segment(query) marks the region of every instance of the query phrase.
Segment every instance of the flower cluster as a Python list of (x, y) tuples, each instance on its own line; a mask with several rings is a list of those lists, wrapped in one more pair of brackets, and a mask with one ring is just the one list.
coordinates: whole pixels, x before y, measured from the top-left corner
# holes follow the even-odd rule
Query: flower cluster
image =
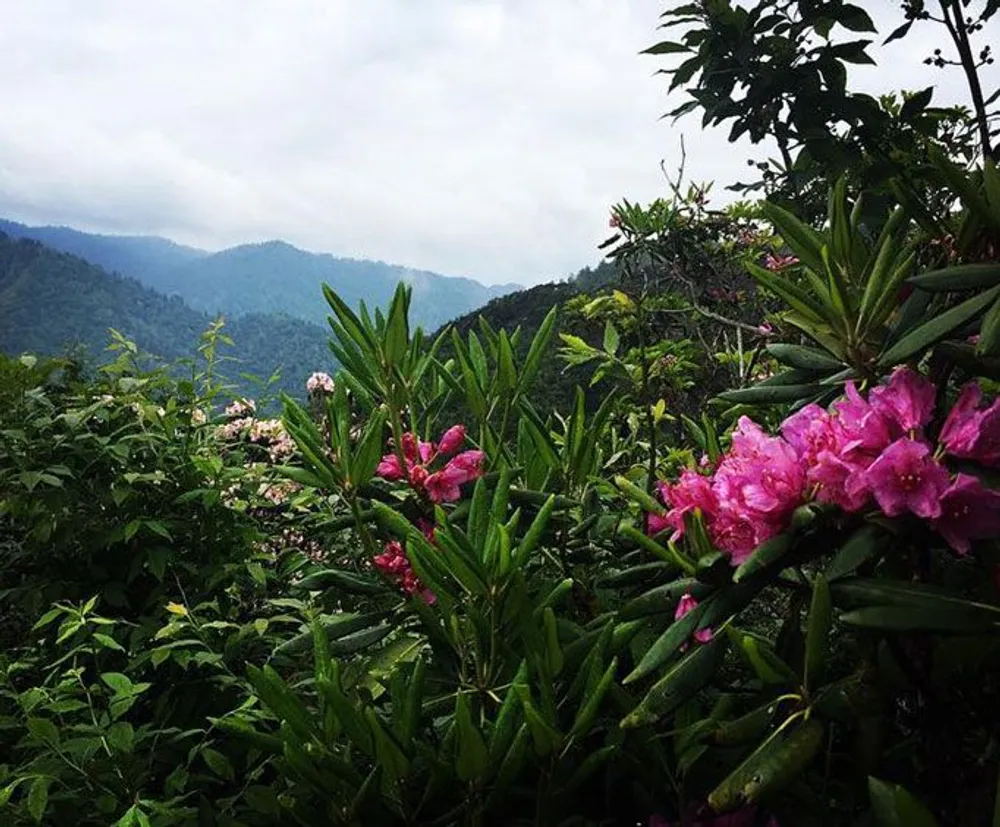
[(319, 393), (332, 394), (334, 391), (334, 381), (329, 375), (323, 372), (314, 372), (308, 379), (306, 383), (306, 388), (309, 393)]
[(377, 569), (389, 578), (397, 583), (407, 594), (418, 595), (429, 604), (433, 604), (437, 597), (428, 589), (423, 586), (416, 575), (402, 545), (399, 541), (393, 540), (385, 544), (383, 553), (377, 555), (372, 559)]
[(271, 462), (278, 462), (294, 453), (295, 443), (285, 429), (281, 419), (269, 419), (267, 420), (256, 420), (251, 424), (249, 438), (251, 442), (267, 448)]
[[(375, 472), (382, 478), (391, 481), (405, 480), (420, 494), (435, 503), (454, 502), (461, 498), (460, 486), (481, 476), (484, 454), (478, 450), (459, 451), (465, 441), (466, 431), (464, 425), (455, 425), (445, 432), (438, 443), (420, 441), (414, 433), (403, 434), (401, 449), (403, 464), (398, 454), (394, 452), (384, 455)], [(444, 459), (448, 460), (445, 465), (434, 471), (429, 470), (430, 466)]]
[(225, 415), (230, 418), (252, 417), (256, 411), (256, 405), (253, 399), (239, 399), (231, 402), (225, 409)]
[(676, 484), (659, 483), (659, 495), (669, 510), (664, 516), (649, 515), (648, 530), (654, 534), (671, 528), (674, 541), (684, 535), (686, 515), (700, 513), (710, 540), (738, 566), (761, 544), (788, 528), (793, 511), (809, 499), (835, 504), (850, 514), (876, 505), (889, 518), (909, 513), (926, 520), (957, 553), (967, 553), (973, 540), (1000, 536), (1000, 493), (985, 488), (978, 477), (964, 473), (952, 474), (942, 461), (945, 454), (993, 466), (1000, 465), (1000, 399), (987, 407), (982, 404), (982, 393), (974, 383), (964, 388), (945, 422), (936, 449), (924, 432), (934, 414), (935, 388), (926, 378), (906, 367), (897, 369), (885, 384), (873, 388), (866, 399), (850, 381), (846, 385), (846, 395), (827, 410), (812, 403), (783, 422), (780, 437), (767, 435), (747, 417), (741, 417), (730, 448), (710, 476), (685, 468)]
[(778, 253), (767, 253), (764, 258), (763, 266), (767, 269), (773, 272), (778, 272), (799, 263), (799, 259), (793, 255), (785, 255)]

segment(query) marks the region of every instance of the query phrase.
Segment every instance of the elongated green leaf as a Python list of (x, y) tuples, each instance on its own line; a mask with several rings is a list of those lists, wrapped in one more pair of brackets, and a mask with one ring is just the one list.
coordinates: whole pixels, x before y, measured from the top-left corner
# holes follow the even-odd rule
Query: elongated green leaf
[(682, 617), (671, 624), (650, 647), (634, 670), (625, 678), (624, 683), (629, 684), (646, 677), (668, 661), (684, 643), (688, 641), (698, 626), (708, 601), (697, 606)]
[(868, 782), (869, 793), (874, 813), (880, 827), (938, 827), (938, 823), (931, 813), (903, 787), (869, 777)]
[(980, 340), (975, 348), (978, 355), (987, 357), (1000, 355), (1000, 298), (998, 298), (988, 310), (982, 322)]
[(807, 721), (796, 720), (780, 728), (710, 793), (708, 800), (711, 807), (717, 812), (728, 812), (738, 807), (753, 803), (780, 790), (809, 765), (822, 745), (824, 726), (813, 716)]
[(819, 573), (814, 580), (812, 598), (808, 617), (806, 643), (805, 674), (806, 687), (814, 690), (821, 680), (827, 649), (827, 641), (832, 623), (832, 600), (829, 586), (823, 575)]
[(885, 544), (885, 533), (875, 525), (867, 525), (857, 530), (840, 549), (835, 555), (826, 569), (825, 576), (828, 582), (834, 581), (851, 574), (861, 565), (880, 553)]
[(814, 324), (829, 323), (828, 310), (807, 291), (790, 280), (750, 263), (748, 270), (755, 280), (768, 290), (786, 302), (789, 307), (797, 312), (805, 319)]
[(484, 773), (488, 764), (488, 755), (487, 748), (479, 729), (472, 719), (466, 694), (460, 691), (456, 694), (455, 721), (457, 736), (456, 768), (459, 778), (467, 783), (480, 778)]
[(991, 288), (1000, 285), (1000, 264), (974, 264), (958, 265), (923, 273), (909, 279), (909, 283), (927, 292), (954, 292), (974, 289), (978, 290)]
[(650, 689), (636, 708), (621, 721), (621, 727), (627, 729), (649, 725), (674, 711), (712, 678), (723, 656), (727, 643), (726, 636), (718, 636), (706, 644), (697, 645), (674, 666)]
[(901, 339), (879, 358), (878, 363), (880, 367), (889, 367), (906, 361), (925, 350), (945, 337), (954, 330), (972, 319), (988, 307), (1000, 294), (1000, 285), (984, 293), (967, 300), (943, 313), (906, 334)]
[(765, 201), (762, 206), (765, 216), (774, 226), (778, 233), (804, 265), (816, 272), (824, 272), (822, 253), (823, 241), (822, 236), (787, 210), (772, 202)]
[(786, 554), (791, 547), (792, 535), (786, 532), (770, 539), (758, 547), (747, 560), (742, 563), (735, 571), (733, 577), (734, 582), (739, 583), (745, 580), (752, 575), (772, 566)]
[(719, 394), (717, 398), (736, 404), (778, 404), (792, 402), (812, 396), (823, 390), (821, 386), (814, 384), (807, 385), (777, 385), (757, 386), (727, 391)]
[(831, 356), (825, 351), (810, 347), (791, 344), (777, 343), (768, 345), (766, 349), (776, 359), (786, 365), (806, 371), (822, 371), (839, 370), (843, 369), (843, 363)]

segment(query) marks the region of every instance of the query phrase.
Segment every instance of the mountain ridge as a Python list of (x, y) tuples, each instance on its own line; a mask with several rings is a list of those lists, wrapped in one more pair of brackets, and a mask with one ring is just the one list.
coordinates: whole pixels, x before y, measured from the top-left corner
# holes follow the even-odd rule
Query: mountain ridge
[(326, 281), (353, 307), (363, 300), (369, 307), (386, 305), (400, 280), (413, 285), (412, 320), (430, 330), (487, 303), (491, 299), (523, 288), (518, 284), (486, 285), (467, 277), (444, 275), (426, 270), (376, 260), (341, 257), (329, 252), (309, 252), (280, 239), (246, 243), (213, 252), (185, 246), (159, 236), (96, 234), (61, 226), (29, 225), (0, 218), (0, 230), (13, 237), (34, 239), (58, 251), (76, 255), (106, 270), (129, 276), (166, 295), (177, 295), (193, 308), (209, 314), (224, 313), (231, 317), (253, 314), (281, 313), (322, 325), (328, 313), (319, 286)]

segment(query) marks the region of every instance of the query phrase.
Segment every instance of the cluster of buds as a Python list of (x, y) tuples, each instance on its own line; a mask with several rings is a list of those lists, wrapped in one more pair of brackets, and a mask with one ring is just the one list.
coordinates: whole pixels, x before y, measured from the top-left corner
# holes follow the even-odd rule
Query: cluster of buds
[(321, 372), (314, 372), (309, 378), (306, 383), (306, 388), (309, 393), (333, 394), (335, 387), (333, 379), (327, 373)]
[[(403, 434), (401, 449), (403, 463), (397, 453), (385, 454), (377, 468), (376, 474), (387, 481), (405, 480), (417, 493), (435, 503), (454, 502), (461, 498), (460, 486), (481, 476), (484, 457), (483, 451), (473, 450), (457, 453), (465, 441), (466, 431), (464, 425), (455, 425), (444, 433), (438, 443), (420, 441), (414, 433)], [(438, 470), (429, 470), (431, 466), (443, 459), (447, 460), (446, 464)]]

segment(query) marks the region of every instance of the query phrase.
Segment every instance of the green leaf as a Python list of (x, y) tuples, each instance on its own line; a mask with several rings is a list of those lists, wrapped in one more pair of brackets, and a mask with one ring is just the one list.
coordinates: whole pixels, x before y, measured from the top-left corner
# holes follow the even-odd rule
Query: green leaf
[(822, 253), (823, 241), (822, 236), (787, 210), (772, 202), (765, 201), (762, 205), (765, 216), (774, 226), (777, 232), (804, 265), (819, 274), (825, 271)]
[(674, 666), (650, 689), (636, 708), (621, 721), (621, 727), (627, 729), (649, 725), (674, 711), (712, 678), (724, 654), (727, 642), (726, 636), (720, 635), (705, 644), (698, 644)]
[(456, 770), (460, 779), (468, 783), (481, 778), (488, 765), (488, 755), (486, 745), (480, 732), (472, 720), (467, 697), (465, 692), (459, 691), (456, 696), (455, 717), (457, 740)]
[(296, 588), (308, 591), (317, 591), (331, 589), (343, 591), (352, 594), (384, 594), (388, 588), (381, 582), (349, 572), (332, 569), (327, 569), (307, 576), (295, 584)]
[(620, 342), (620, 337), (616, 328), (612, 322), (608, 320), (605, 326), (603, 341), (603, 347), (606, 353), (612, 356), (616, 355)]
[(1000, 264), (968, 264), (954, 266), (923, 273), (908, 280), (914, 286), (929, 292), (956, 292), (966, 290), (982, 290), (1000, 285)]
[(820, 371), (839, 370), (843, 368), (843, 363), (831, 356), (826, 352), (815, 348), (798, 345), (777, 343), (768, 345), (766, 349), (776, 360), (792, 367), (812, 371)]
[(809, 765), (822, 745), (824, 726), (813, 716), (807, 721), (803, 722), (799, 719), (787, 723), (777, 730), (708, 795), (708, 803), (717, 812), (728, 812), (738, 807), (747, 805), (778, 792)]
[(730, 403), (754, 405), (761, 404), (779, 404), (793, 402), (813, 396), (823, 390), (822, 386), (815, 384), (806, 385), (777, 385), (757, 386), (727, 391), (720, 393), (717, 398)]
[(49, 797), (48, 792), (52, 779), (44, 776), (37, 776), (31, 783), (27, 795), (27, 807), (30, 814), (37, 824), (41, 822), (47, 807)]
[(643, 50), (640, 54), (660, 55), (682, 53), (688, 53), (692, 50), (683, 44), (667, 41), (663, 41)]
[(227, 780), (232, 781), (235, 777), (235, 773), (231, 764), (226, 756), (214, 749), (210, 748), (205, 748), (201, 750), (201, 755), (207, 766), (217, 775)]
[(613, 658), (594, 689), (584, 695), (584, 701), (580, 707), (575, 718), (569, 734), (570, 738), (580, 738), (586, 736), (605, 696), (610, 688), (617, 670), (617, 658)]
[(901, 786), (882, 781), (869, 775), (868, 786), (873, 811), (880, 827), (938, 827), (938, 823), (926, 807)]
[(829, 586), (822, 574), (817, 574), (813, 584), (813, 591), (807, 625), (805, 668), (805, 683), (808, 688), (815, 689), (821, 679), (827, 651), (827, 640), (832, 624), (832, 600)]
[(787, 532), (774, 537), (760, 545), (736, 570), (733, 575), (733, 581), (739, 583), (758, 572), (773, 565), (785, 555), (791, 547), (792, 535)]
[(632, 672), (625, 678), (624, 683), (628, 684), (644, 678), (669, 660), (682, 645), (687, 642), (697, 628), (702, 615), (708, 605), (707, 601), (700, 604), (669, 626), (652, 645)]
[(861, 565), (879, 554), (884, 546), (886, 538), (884, 532), (878, 527), (874, 525), (866, 525), (854, 532), (848, 540), (838, 551), (827, 567), (825, 574), (826, 579), (829, 583), (851, 574)]
[(122, 721), (116, 721), (109, 729), (107, 733), (107, 739), (110, 746), (118, 752), (127, 754), (131, 752), (134, 744), (134, 729), (130, 723)]
[(993, 356), (1000, 355), (1000, 298), (998, 298), (989, 309), (984, 317), (981, 327), (981, 336), (976, 348), (976, 353), (981, 356)]
[(547, 356), (552, 337), (554, 333), (557, 316), (557, 307), (553, 307), (548, 313), (540, 326), (533, 339), (519, 378), (517, 391), (523, 394), (534, 382), (543, 363), (543, 359)]
[(901, 606), (873, 606), (854, 610), (841, 615), (840, 619), (845, 625), (890, 632), (924, 632), (944, 634), (965, 634), (970, 635), (998, 629), (999, 625), (992, 625), (979, 618), (960, 612), (942, 610), (931, 613), (926, 608)]
[(879, 358), (878, 363), (880, 367), (890, 367), (908, 360), (927, 349), (976, 316), (1000, 296), (1000, 284), (986, 292), (969, 299), (937, 316), (908, 333)]

